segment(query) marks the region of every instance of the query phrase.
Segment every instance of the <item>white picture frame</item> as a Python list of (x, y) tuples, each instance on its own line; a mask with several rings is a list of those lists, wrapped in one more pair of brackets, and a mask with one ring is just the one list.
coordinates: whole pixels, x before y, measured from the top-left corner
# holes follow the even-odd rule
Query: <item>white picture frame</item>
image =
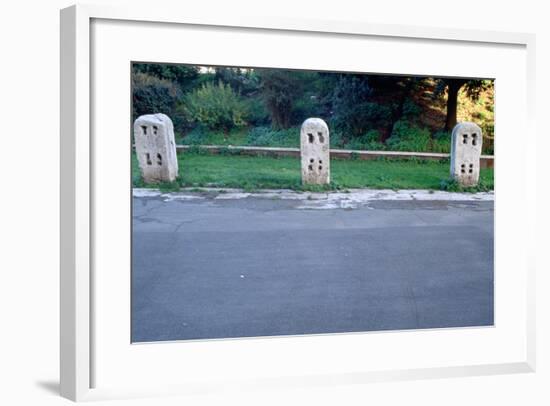
[[(109, 397), (149, 395), (153, 393), (186, 393), (188, 387), (190, 391), (215, 389), (221, 385), (215, 381), (199, 381), (192, 385), (172, 383), (167, 386), (155, 384), (145, 390), (130, 386), (96, 388), (93, 370), (97, 355), (93, 338), (97, 320), (93, 312), (94, 291), (97, 287), (92, 270), (94, 265), (94, 208), (92, 204), (98, 185), (93, 182), (94, 143), (91, 136), (94, 125), (91, 118), (93, 88), (91, 67), (94, 61), (92, 34), (94, 21), (131, 24), (139, 22), (183, 25), (219, 29), (242, 28), (252, 33), (256, 30), (282, 32), (289, 36), (310, 33), (318, 35), (344, 35), (357, 37), (406, 39), (412, 41), (437, 41), (443, 44), (513, 46), (521, 48), (525, 59), (525, 86), (518, 90), (525, 93), (525, 117), (522, 123), (526, 132), (526, 148), (518, 153), (525, 154), (528, 148), (534, 150), (536, 143), (534, 127), (534, 91), (535, 85), (534, 62), (535, 35), (525, 34), (346, 22), (272, 18), (243, 19), (212, 17), (194, 17), (185, 14), (185, 7), (176, 7), (170, 10), (148, 7), (114, 8), (103, 6), (76, 5), (61, 11), (61, 247), (60, 292), (61, 352), (60, 379), (62, 396), (76, 401)], [(520, 319), (525, 321), (523, 330), (517, 332), (524, 350), (524, 357), (492, 362), (470, 362), (465, 365), (450, 364), (431, 367), (420, 365), (416, 367), (358, 371), (351, 369), (336, 373), (308, 374), (299, 377), (291, 375), (247, 381), (244, 385), (261, 386), (364, 382), (385, 380), (478, 375), (535, 371), (535, 277), (533, 244), (529, 244), (534, 238), (531, 232), (520, 244), (525, 252), (521, 258), (523, 265), (519, 270), (524, 278), (526, 291), (520, 294), (526, 298)], [(531, 231), (535, 222), (535, 195), (522, 196), (529, 209), (524, 212)], [(534, 158), (527, 159), (522, 156), (525, 174), (535, 170)], [(535, 182), (524, 176), (517, 179), (527, 182)], [(497, 199), (497, 212), (501, 209)], [(241, 341), (244, 347), (248, 341)], [(212, 345), (207, 342), (200, 345)]]

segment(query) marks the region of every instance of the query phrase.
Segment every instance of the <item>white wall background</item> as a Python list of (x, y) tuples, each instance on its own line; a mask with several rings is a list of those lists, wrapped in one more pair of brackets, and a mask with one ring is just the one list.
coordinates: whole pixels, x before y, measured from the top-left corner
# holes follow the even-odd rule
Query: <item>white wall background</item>
[[(3, 1), (0, 13), (0, 117), (2, 121), (0, 171), (1, 177), (0, 230), (2, 241), (0, 255), (0, 403), (8, 405), (53, 405), (69, 403), (57, 396), (58, 374), (58, 341), (59, 157), (59, 9), (72, 4), (70, 0)], [(465, 0), (459, 2), (390, 0), (369, 2), (352, 0), (326, 1), (279, 0), (268, 2), (237, 0), (189, 1), (190, 14), (195, 14), (296, 16), (314, 18), (532, 32), (537, 33), (537, 114), (539, 118), (540, 141), (536, 153), (538, 157), (539, 204), (538, 279), (538, 372), (533, 374), (315, 388), (306, 388), (277, 392), (231, 393), (190, 398), (171, 398), (116, 401), (118, 405), (205, 404), (218, 405), (341, 404), (401, 404), (444, 405), (487, 404), (512, 405), (523, 404), (550, 405), (550, 356), (547, 344), (550, 340), (550, 302), (546, 289), (549, 285), (550, 261), (543, 256), (548, 252), (548, 194), (543, 186), (549, 184), (548, 170), (544, 168), (544, 153), (550, 146), (543, 124), (550, 108), (548, 100), (550, 64), (550, 26), (544, 2), (527, 0), (521, 2)], [(140, 1), (160, 7), (171, 2), (166, 0)], [(135, 2), (95, 0), (98, 4), (126, 4)]]

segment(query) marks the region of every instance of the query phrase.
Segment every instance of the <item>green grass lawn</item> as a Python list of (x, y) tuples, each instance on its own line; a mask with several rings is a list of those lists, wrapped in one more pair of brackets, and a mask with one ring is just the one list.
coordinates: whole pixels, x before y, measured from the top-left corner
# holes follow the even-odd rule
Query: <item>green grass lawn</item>
[[(133, 183), (135, 187), (159, 187), (165, 190), (176, 190), (180, 187), (199, 187), (242, 188), (248, 190), (272, 188), (277, 189), (281, 188), (299, 190), (328, 190), (354, 188), (413, 189), (449, 190), (454, 191), (462, 190), (453, 182), (449, 181), (449, 161), (434, 161), (413, 159), (407, 160), (353, 160), (331, 159), (331, 185), (325, 187), (313, 186), (301, 186), (300, 159), (288, 157), (268, 157), (237, 155), (213, 155), (202, 153), (186, 153), (178, 155), (180, 176), (176, 182), (157, 185), (145, 185), (141, 179), (137, 159), (133, 155), (132, 166)], [(493, 169), (481, 169), (480, 184), (477, 188), (465, 191), (484, 191), (493, 189)]]

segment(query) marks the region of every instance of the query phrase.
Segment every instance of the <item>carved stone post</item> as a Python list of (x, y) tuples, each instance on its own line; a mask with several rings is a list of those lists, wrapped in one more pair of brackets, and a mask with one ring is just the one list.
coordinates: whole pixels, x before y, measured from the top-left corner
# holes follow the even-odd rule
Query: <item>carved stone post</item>
[(301, 171), (303, 184), (316, 184), (321, 185), (330, 183), (330, 147), (329, 130), (327, 125), (321, 118), (309, 118), (302, 124), (301, 131)]
[(469, 187), (477, 185), (479, 181), (480, 167), (480, 160), (483, 140), (481, 128), (473, 122), (463, 122), (456, 125), (452, 131), (451, 144), (451, 160), (450, 169), (451, 177), (457, 181), (462, 186)]
[(171, 119), (167, 116), (163, 114), (151, 114), (149, 115), (143, 115), (137, 118), (134, 123), (134, 134), (136, 154), (143, 179), (146, 183), (169, 182), (174, 181), (178, 175), (178, 163), (177, 159), (173, 126)]

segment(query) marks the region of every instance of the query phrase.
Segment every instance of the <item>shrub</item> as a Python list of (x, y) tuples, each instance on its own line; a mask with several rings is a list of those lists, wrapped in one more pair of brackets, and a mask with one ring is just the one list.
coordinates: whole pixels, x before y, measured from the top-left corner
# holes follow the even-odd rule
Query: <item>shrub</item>
[(362, 150), (382, 150), (387, 149), (383, 143), (379, 142), (380, 136), (379, 132), (376, 130), (369, 130), (367, 133), (359, 137), (354, 138), (345, 145), (345, 149)]
[(291, 119), (291, 123), (302, 123), (306, 117), (322, 117), (321, 107), (321, 103), (317, 95), (309, 94), (305, 94), (301, 97), (296, 99), (292, 106)]
[(200, 145), (205, 144), (208, 136), (206, 129), (201, 125), (197, 125), (193, 130), (183, 137), (183, 143), (190, 145)]
[(247, 133), (246, 143), (250, 145), (260, 145), (259, 143), (261, 139), (266, 138), (271, 131), (272, 130), (268, 127), (263, 126), (265, 127), (253, 127), (253, 128), (249, 130), (248, 135)]
[(248, 114), (248, 123), (253, 126), (267, 126), (270, 122), (270, 117), (269, 113), (266, 109), (264, 104), (262, 100), (257, 97), (246, 99)]
[(134, 120), (141, 115), (147, 114), (162, 113), (166, 114), (174, 120), (176, 102), (179, 95), (178, 89), (174, 83), (165, 79), (160, 79), (154, 76), (145, 73), (137, 72), (132, 75), (132, 90), (133, 112)]
[(432, 140), (431, 145), (430, 152), (439, 153), (450, 153), (450, 141), (434, 140)]
[(266, 108), (270, 115), (271, 121), (271, 125), (276, 129), (282, 129), (289, 128), (291, 124), (292, 113), (295, 102), (303, 93), (303, 78), (305, 73), (280, 69), (261, 69), (257, 70), (260, 80), (260, 92)]
[(248, 113), (246, 103), (242, 100), (238, 94), (234, 92), (230, 86), (220, 82), (215, 84), (208, 82), (201, 87), (186, 95), (184, 99), (184, 103), (181, 107), (195, 123), (203, 125), (212, 130), (222, 130), (226, 132), (235, 127), (240, 127), (246, 125), (246, 119)]
[(199, 77), (199, 68), (195, 66), (191, 66), (175, 64), (136, 63), (132, 63), (132, 72), (135, 74), (144, 73), (150, 76), (169, 81), (176, 84), (184, 91), (192, 88)]
[(433, 138), (434, 140), (443, 141), (449, 141), (450, 144), (451, 134), (451, 132), (442, 130), (441, 130), (439, 131), (438, 131), (433, 134)]
[(444, 131), (437, 131), (433, 136), (431, 143), (431, 151), (438, 153), (450, 153), (451, 140), (451, 136), (450, 132)]
[(409, 98), (403, 103), (402, 113), (402, 117), (407, 119), (411, 121), (414, 121), (421, 113), (421, 109), (414, 101)]
[(405, 121), (401, 120), (395, 123), (391, 136), (387, 141), (387, 145), (391, 150), (400, 151), (423, 152), (428, 152), (430, 148), (430, 133), (428, 129), (424, 128), (420, 128), (415, 125), (411, 125)]
[(390, 122), (392, 115), (392, 106), (387, 103), (377, 103), (373, 98), (374, 91), (370, 83), (371, 78), (366, 75), (346, 74), (340, 76), (338, 80), (335, 84), (332, 98), (333, 102), (333, 117), (336, 128), (344, 133), (346, 137), (353, 138), (365, 134), (369, 129), (376, 128), (383, 128)]
[[(344, 148), (344, 141), (342, 133), (338, 131), (337, 131), (330, 133), (330, 148)], [(330, 124), (329, 127), (330, 129)]]
[(248, 145), (263, 146), (294, 147), (299, 145), (299, 138), (300, 130), (297, 128), (291, 128), (283, 130), (273, 130), (269, 127), (255, 127), (248, 132), (246, 141)]
[(448, 178), (440, 181), (440, 189), (444, 191), (453, 192), (468, 192), (472, 193), (479, 192), (488, 192), (494, 189), (494, 185), (492, 181), (488, 182), (481, 178), (480, 178), (477, 186), (468, 187), (464, 187), (459, 184), (456, 180), (452, 178)]
[(366, 110), (365, 106), (369, 104), (369, 98), (372, 94), (372, 90), (369, 84), (367, 76), (359, 75), (341, 75), (335, 85), (332, 97), (334, 114), (334, 121), (337, 128), (343, 132), (353, 135), (358, 135), (364, 132), (366, 118), (364, 114)]
[(447, 178), (449, 179), (444, 179), (440, 181), (440, 189), (444, 191), (454, 192), (458, 192), (462, 191), (462, 189), (459, 184), (456, 180), (452, 178)]

